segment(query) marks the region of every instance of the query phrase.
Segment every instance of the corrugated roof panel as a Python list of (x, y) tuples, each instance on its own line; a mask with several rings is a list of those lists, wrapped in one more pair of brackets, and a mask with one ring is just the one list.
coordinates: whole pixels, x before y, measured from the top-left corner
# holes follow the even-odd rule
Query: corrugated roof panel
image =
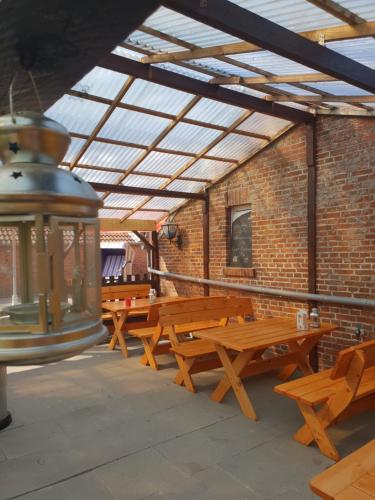
[(251, 71), (240, 67), (233, 64), (228, 64), (228, 62), (213, 58), (203, 58), (195, 60), (189, 60), (188, 62), (195, 65), (199, 71), (199, 67), (222, 74), (224, 76), (239, 76), (246, 77), (257, 76), (257, 73)]
[(213, 78), (213, 76), (205, 74), (201, 72), (198, 66), (196, 71), (192, 69), (184, 67), (179, 66), (173, 63), (165, 62), (167, 63), (158, 63), (153, 66), (159, 67), (168, 71), (174, 72), (182, 75), (200, 80), (207, 82)]
[(171, 131), (160, 143), (160, 147), (185, 152), (197, 153), (207, 146), (217, 137), (223, 132), (220, 131), (183, 123), (178, 123)]
[[(288, 0), (229, 0), (240, 6), (272, 21), (292, 31), (303, 31), (316, 29), (343, 24), (340, 20), (321, 9), (311, 4), (307, 1), (299, 0), (292, 1)], [(353, 3), (361, 0), (352, 0)], [(337, 3), (343, 4), (342, 0)]]
[(72, 162), (77, 156), (82, 147), (86, 142), (86, 140), (77, 138), (71, 138), (71, 142), (70, 144), (67, 152), (63, 159), (64, 162)]
[(185, 192), (187, 193), (192, 192), (196, 192), (200, 191), (206, 186), (206, 182), (188, 181), (177, 179), (170, 184), (166, 187), (167, 190), (171, 190)]
[(129, 166), (145, 151), (142, 149), (104, 143), (96, 141), (93, 141), (79, 162), (82, 164), (95, 165), (110, 168), (119, 168), (125, 170), (129, 168)]
[(155, 116), (128, 110), (117, 108), (112, 114), (101, 130), (98, 136), (112, 139), (119, 140), (142, 145), (150, 145), (166, 127), (171, 122), (169, 120)]
[(342, 81), (334, 81), (330, 82), (322, 82), (310, 84), (308, 85), (324, 92), (328, 92), (335, 95), (357, 96), (366, 95), (372, 95), (371, 93), (359, 88)]
[(181, 46), (177, 45), (144, 32), (136, 30), (126, 39), (126, 42), (132, 44), (136, 45), (138, 44), (143, 47), (147, 47), (150, 51), (157, 52), (175, 52), (181, 50)]
[(193, 177), (211, 180), (213, 180), (225, 174), (230, 168), (234, 166), (234, 163), (224, 162), (206, 159), (200, 159), (193, 165), (183, 173), (184, 176), (189, 177)]
[(158, 189), (165, 183), (167, 179), (160, 177), (137, 175), (132, 174), (127, 176), (122, 183), (123, 185), (135, 187), (146, 188)]
[(81, 168), (73, 168), (73, 172), (83, 179), (88, 182), (97, 182), (113, 184), (119, 180), (121, 174), (113, 172), (108, 172), (97, 170)]
[(375, 21), (375, 4), (373, 0), (340, 0), (339, 2), (341, 6), (353, 12), (367, 21)]
[[(67, 171), (71, 169), (67, 166), (63, 165), (60, 165), (57, 167), (63, 170), (67, 170)], [(4, 164), (2, 163), (0, 159), (0, 165)]]
[(105, 200), (105, 207), (118, 207), (133, 208), (147, 199), (147, 196), (133, 195), (124, 194), (120, 193), (110, 193)]
[(178, 206), (186, 201), (185, 199), (175, 198), (153, 197), (143, 208), (155, 209), (168, 211)]
[(131, 86), (122, 100), (122, 102), (133, 105), (166, 113), (177, 115), (192, 99), (193, 95), (160, 85), (139, 79), (137, 79)]
[(240, 130), (245, 130), (243, 131), (253, 132), (265, 135), (272, 136), (276, 134), (281, 130), (292, 123), (288, 121), (267, 115), (262, 114), (255, 112), (237, 128)]
[(129, 219), (148, 220), (160, 221), (166, 217), (167, 213), (162, 211), (159, 212), (139, 210), (132, 214), (129, 218)]
[(46, 111), (45, 115), (64, 125), (69, 131), (89, 135), (93, 130), (105, 112), (108, 108), (108, 106), (104, 104), (87, 100), (88, 99), (79, 98), (67, 95), (64, 95)]
[(110, 218), (121, 219), (131, 213), (131, 211), (127, 210), (117, 210), (104, 208), (99, 210), (99, 218)]
[(151, 152), (138, 166), (135, 170), (135, 174), (138, 171), (159, 174), (157, 173), (172, 176), (192, 158), (181, 155), (157, 152)]
[(267, 94), (264, 92), (259, 91), (251, 88), (246, 87), (242, 85), (222, 85), (222, 87), (249, 95), (251, 95), (257, 97), (264, 98)]
[(128, 78), (128, 76), (120, 73), (99, 67), (94, 67), (91, 71), (82, 78), (73, 88), (73, 90), (110, 99), (114, 99)]
[(359, 39), (345, 40), (333, 42), (328, 42), (327, 47), (340, 53), (360, 63), (375, 69), (375, 39), (371, 37), (372, 38), (363, 38)]
[(128, 58), (130, 59), (139, 61), (145, 55), (140, 52), (137, 52), (135, 49), (134, 51), (120, 46), (118, 46), (111, 52), (114, 54), (119, 56)]
[[(269, 87), (272, 92), (272, 89), (276, 89), (282, 91), (286, 93), (298, 95), (310, 95), (314, 93), (313, 90), (307, 90), (299, 88), (290, 84), (282, 83), (284, 84), (266, 84), (266, 87)], [(309, 82), (306, 86), (310, 86)]]
[(257, 52), (253, 52), (233, 55), (227, 56), (236, 60), (253, 66), (277, 75), (297, 74), (304, 73), (312, 73), (315, 71), (308, 67), (283, 57), (268, 51), (261, 51)]
[(256, 151), (261, 147), (268, 143), (262, 140), (250, 137), (242, 136), (235, 134), (229, 134), (212, 149), (208, 153), (209, 155), (220, 156), (224, 156), (237, 158), (240, 162), (244, 160)]
[(192, 119), (223, 126), (229, 126), (245, 112), (245, 109), (216, 101), (206, 98), (201, 98), (199, 102), (190, 110), (186, 117)]
[(204, 24), (191, 19), (166, 8), (161, 7), (146, 20), (143, 24), (183, 40), (190, 43), (198, 45), (203, 47), (237, 42), (239, 39)]

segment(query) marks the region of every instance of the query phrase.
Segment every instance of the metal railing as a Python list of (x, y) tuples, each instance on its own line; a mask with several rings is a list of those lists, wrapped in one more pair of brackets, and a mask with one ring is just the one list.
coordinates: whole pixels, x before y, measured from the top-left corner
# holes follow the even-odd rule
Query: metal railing
[(366, 298), (349, 297), (330, 295), (307, 293), (266, 287), (246, 285), (242, 284), (225, 282), (216, 280), (206, 279), (156, 270), (152, 268), (147, 269), (151, 273), (167, 279), (183, 281), (218, 287), (263, 294), (279, 297), (283, 297), (300, 301), (304, 301), (324, 303), (329, 303), (358, 307), (375, 308), (375, 300)]

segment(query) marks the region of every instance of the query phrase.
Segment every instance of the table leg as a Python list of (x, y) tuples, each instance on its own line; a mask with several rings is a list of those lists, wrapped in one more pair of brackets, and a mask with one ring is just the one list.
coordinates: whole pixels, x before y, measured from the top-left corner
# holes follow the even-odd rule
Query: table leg
[(247, 351), (239, 353), (233, 362), (223, 346), (216, 344), (216, 349), (225, 371), (225, 374), (212, 394), (211, 399), (218, 402), (222, 401), (231, 386), (232, 387), (244, 415), (253, 420), (258, 420), (258, 418), (240, 378), (241, 372), (253, 357), (255, 353), (254, 351)]
[(312, 348), (316, 345), (320, 338), (321, 337), (304, 339), (300, 344), (296, 341), (292, 341), (288, 343), (288, 352), (296, 354), (296, 363), (290, 364), (284, 367), (278, 374), (278, 378), (283, 381), (287, 380), (294, 372), (298, 367), (305, 376), (309, 375), (314, 373), (309, 362), (308, 355)]
[[(144, 346), (145, 351), (142, 357), (140, 363), (146, 366), (154, 364), (156, 367), (155, 369), (157, 370), (157, 363), (155, 357), (153, 353), (156, 347), (157, 347), (162, 335), (162, 329), (159, 324), (155, 327), (155, 331), (150, 338), (145, 338), (141, 340)], [(152, 363), (150, 361), (152, 357)]]
[(127, 319), (128, 315), (128, 311), (122, 311), (119, 317), (117, 317), (116, 313), (112, 313), (112, 316), (115, 329), (111, 340), (109, 344), (109, 349), (113, 350), (118, 342), (119, 342), (122, 353), (125, 358), (129, 357), (128, 356), (128, 351), (125, 340), (123, 334), (122, 329)]

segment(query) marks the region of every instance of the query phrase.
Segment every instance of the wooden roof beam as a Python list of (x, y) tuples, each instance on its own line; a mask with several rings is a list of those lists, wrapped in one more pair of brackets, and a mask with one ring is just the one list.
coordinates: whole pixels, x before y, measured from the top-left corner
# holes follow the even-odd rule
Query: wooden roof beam
[(253, 43), (277, 54), (356, 86), (375, 94), (375, 70), (372, 69), (334, 51), (313, 42), (273, 22), (236, 5), (228, 0), (215, 0), (215, 2), (206, 2), (203, 7), (201, 0), (163, 0), (162, 4), (180, 13), (248, 42)]
[(151, 196), (171, 198), (194, 199), (204, 199), (204, 195), (201, 193), (194, 193), (177, 191), (160, 189), (143, 188), (131, 186), (107, 184), (108, 183), (90, 182), (91, 186), (98, 192), (115, 193), (146, 196)]
[(280, 105), (272, 104), (262, 99), (256, 97), (217, 86), (213, 86), (208, 83), (156, 67), (145, 65), (136, 61), (111, 54), (99, 63), (102, 67), (123, 73), (155, 83), (204, 97), (247, 109), (252, 109), (261, 113), (285, 119), (289, 121), (298, 122), (305, 122), (310, 121), (314, 118), (310, 113)]
[(351, 96), (320, 96), (314, 95), (308, 96), (295, 95), (291, 96), (267, 96), (265, 99), (268, 101), (295, 102), (302, 102), (307, 100), (313, 102), (335, 102), (356, 103), (375, 103), (375, 95)]
[(310, 3), (316, 6), (325, 11), (333, 16), (350, 25), (355, 25), (364, 22), (364, 19), (344, 7), (338, 3), (332, 0), (306, 0)]
[(291, 83), (335, 81), (334, 77), (320, 73), (308, 73), (306, 74), (300, 74), (284, 75), (270, 76), (248, 77), (216, 77), (209, 81), (210, 84), (227, 85), (265, 84), (280, 83)]
[[(263, 49), (249, 42), (238, 42), (224, 45), (202, 48), (197, 48), (189, 50), (184, 50), (172, 53), (163, 53), (142, 57), (141, 62), (146, 63), (171, 62), (182, 61), (192, 59), (197, 59), (227, 55), (232, 55), (249, 52), (255, 52), (263, 50)], [(319, 42), (323, 35), (325, 42), (345, 40), (375, 36), (375, 22), (363, 22), (363, 23), (347, 26), (343, 26), (329, 27), (310, 31), (298, 32), (299, 35), (314, 42)], [(148, 27), (141, 27), (142, 31)]]

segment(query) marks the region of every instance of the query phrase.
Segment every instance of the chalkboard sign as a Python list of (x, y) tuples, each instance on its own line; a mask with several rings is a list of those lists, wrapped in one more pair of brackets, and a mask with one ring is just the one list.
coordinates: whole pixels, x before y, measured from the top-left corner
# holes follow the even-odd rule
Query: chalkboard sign
[(230, 258), (229, 267), (252, 267), (252, 243), (251, 220), (251, 208), (248, 206), (242, 206), (240, 207), (233, 207), (231, 210), (231, 221), (230, 244)]

